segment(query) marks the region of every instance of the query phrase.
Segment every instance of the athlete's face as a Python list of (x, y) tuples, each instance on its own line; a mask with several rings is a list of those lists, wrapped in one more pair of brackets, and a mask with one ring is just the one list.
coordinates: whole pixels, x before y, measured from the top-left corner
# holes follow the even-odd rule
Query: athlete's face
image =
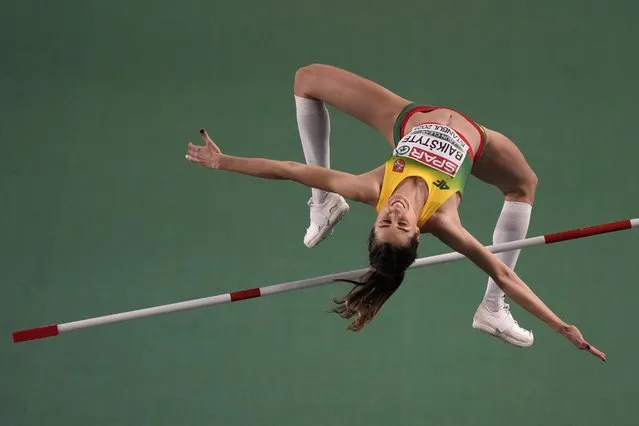
[(418, 218), (415, 212), (411, 207), (407, 199), (401, 196), (393, 195), (381, 209), (374, 224), (376, 238), (379, 243), (387, 243), (398, 246), (403, 246), (408, 244), (411, 239), (417, 234), (418, 238), (420, 233), (417, 224)]

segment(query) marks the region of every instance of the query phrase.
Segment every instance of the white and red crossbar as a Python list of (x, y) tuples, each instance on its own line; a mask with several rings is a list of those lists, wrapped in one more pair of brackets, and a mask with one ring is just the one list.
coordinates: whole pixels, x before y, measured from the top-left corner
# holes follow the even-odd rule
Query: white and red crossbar
[[(13, 342), (22, 342), (56, 336), (61, 333), (111, 323), (219, 304), (238, 301), (317, 286), (331, 283), (341, 279), (348, 279), (355, 280), (365, 273), (368, 269), (361, 269), (273, 285), (259, 288), (255, 288), (186, 301), (81, 320), (67, 323), (50, 325), (17, 331), (12, 334)], [(528, 238), (506, 243), (486, 246), (491, 252), (497, 253), (526, 248), (534, 246), (554, 243), (639, 227), (639, 218), (631, 219)], [(459, 260), (465, 257), (457, 252), (452, 252), (418, 259), (409, 268), (416, 268)]]

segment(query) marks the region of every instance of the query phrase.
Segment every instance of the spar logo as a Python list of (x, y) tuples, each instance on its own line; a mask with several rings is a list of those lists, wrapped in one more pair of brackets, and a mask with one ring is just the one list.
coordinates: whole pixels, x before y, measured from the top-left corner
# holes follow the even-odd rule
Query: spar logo
[(405, 163), (404, 160), (400, 159), (396, 159), (393, 164), (393, 171), (399, 173), (403, 173), (405, 167)]
[(458, 171), (459, 165), (443, 157), (413, 145), (408, 157), (416, 160), (435, 169), (454, 177)]

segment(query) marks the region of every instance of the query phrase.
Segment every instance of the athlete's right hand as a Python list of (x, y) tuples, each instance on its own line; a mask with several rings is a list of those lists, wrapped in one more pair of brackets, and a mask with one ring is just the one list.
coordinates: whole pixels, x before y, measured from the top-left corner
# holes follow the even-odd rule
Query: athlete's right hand
[(606, 361), (607, 355), (602, 352), (595, 347), (589, 344), (582, 335), (578, 328), (572, 325), (566, 325), (560, 333), (574, 344), (578, 349), (587, 351), (589, 352), (603, 361)]
[(193, 163), (199, 164), (210, 169), (219, 169), (221, 161), (224, 155), (216, 144), (212, 140), (207, 133), (205, 129), (200, 129), (200, 135), (204, 143), (204, 146), (195, 145), (189, 141), (188, 150), (186, 157), (187, 160)]

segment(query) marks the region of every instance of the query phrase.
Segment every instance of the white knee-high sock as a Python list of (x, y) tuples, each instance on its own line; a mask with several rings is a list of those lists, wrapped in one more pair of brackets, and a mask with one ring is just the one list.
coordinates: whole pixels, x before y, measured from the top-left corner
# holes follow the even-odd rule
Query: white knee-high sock
[[(306, 163), (323, 167), (330, 168), (330, 120), (328, 111), (324, 102), (314, 99), (295, 96), (296, 111), (296, 115), (299, 133), (303, 151), (305, 157)], [(325, 191), (313, 188), (312, 191), (312, 198), (315, 203), (321, 203), (327, 194)]]
[[(524, 202), (505, 201), (494, 231), (493, 238), (493, 244), (503, 243), (517, 240), (525, 238), (527, 233), (530, 221), (532, 209), (532, 205)], [(493, 280), (489, 278), (484, 298), (484, 302), (489, 309), (495, 311), (501, 309), (503, 305), (504, 293)], [(512, 251), (496, 254), (509, 268), (514, 269), (521, 250), (514, 250)]]

